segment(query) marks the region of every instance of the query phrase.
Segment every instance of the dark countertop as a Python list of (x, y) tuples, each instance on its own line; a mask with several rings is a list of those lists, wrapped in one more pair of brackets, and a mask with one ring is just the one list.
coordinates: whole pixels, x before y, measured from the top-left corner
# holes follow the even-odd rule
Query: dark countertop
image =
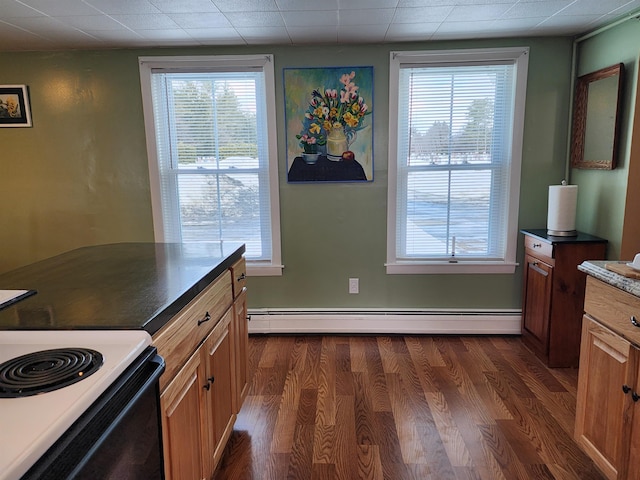
[(577, 235), (573, 236), (555, 236), (547, 234), (547, 229), (523, 229), (519, 231), (526, 235), (532, 236), (546, 243), (554, 244), (567, 243), (584, 243), (588, 242), (595, 243), (607, 243), (607, 240), (596, 236), (580, 232), (577, 232)]
[(0, 330), (87, 329), (144, 329), (152, 335), (231, 265), (241, 258), (245, 251), (244, 244), (203, 244), (119, 243), (80, 248), (0, 275), (0, 289), (34, 289), (37, 293), (0, 311)]

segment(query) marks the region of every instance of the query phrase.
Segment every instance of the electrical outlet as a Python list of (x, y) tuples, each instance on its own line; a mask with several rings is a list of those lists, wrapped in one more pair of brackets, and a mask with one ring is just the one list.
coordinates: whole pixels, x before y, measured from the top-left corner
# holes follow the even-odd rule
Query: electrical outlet
[(359, 292), (359, 279), (357, 278), (349, 278), (349, 293), (352, 294), (358, 294)]

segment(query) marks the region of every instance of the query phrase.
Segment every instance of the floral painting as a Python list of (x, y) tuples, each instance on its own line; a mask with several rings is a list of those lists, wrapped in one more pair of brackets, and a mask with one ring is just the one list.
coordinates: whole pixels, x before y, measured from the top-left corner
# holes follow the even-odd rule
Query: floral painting
[(284, 81), (288, 178), (290, 182), (327, 181), (334, 182), (373, 181), (373, 144), (372, 140), (373, 100), (373, 67), (331, 67), (327, 68), (284, 68)]

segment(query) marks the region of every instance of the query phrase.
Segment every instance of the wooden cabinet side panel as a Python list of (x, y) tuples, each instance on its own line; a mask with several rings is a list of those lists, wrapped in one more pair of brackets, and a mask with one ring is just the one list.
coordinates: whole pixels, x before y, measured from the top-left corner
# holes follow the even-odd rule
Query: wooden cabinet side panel
[(202, 397), (202, 390), (201, 386), (203, 373), (199, 355), (195, 354), (179, 372), (161, 395), (162, 429), (166, 480), (199, 479), (203, 478), (202, 455), (203, 445), (199, 427), (203, 420), (201, 407)]
[(586, 274), (578, 270), (577, 266), (586, 260), (593, 260), (605, 258), (606, 243), (584, 243), (582, 244), (562, 244), (556, 245), (556, 262), (554, 270), (551, 295), (553, 299), (550, 309), (549, 354), (548, 364), (552, 367), (562, 367), (577, 366), (579, 362), (582, 317), (584, 309)]
[(623, 412), (625, 400), (621, 386), (627, 381), (631, 345), (613, 332), (600, 325), (585, 314), (583, 321), (583, 328), (577, 398), (575, 439), (610, 480), (617, 479), (620, 460), (623, 430)]
[(247, 296), (246, 289), (243, 290), (234, 303), (234, 319), (232, 327), (232, 334), (234, 347), (233, 358), (234, 383), (233, 390), (233, 411), (237, 414), (240, 410), (248, 391), (248, 330), (247, 307)]

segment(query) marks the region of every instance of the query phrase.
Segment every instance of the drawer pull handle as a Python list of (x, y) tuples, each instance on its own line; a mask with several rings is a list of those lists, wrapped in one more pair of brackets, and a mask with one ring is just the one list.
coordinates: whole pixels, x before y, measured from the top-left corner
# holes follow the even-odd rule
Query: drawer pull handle
[(245, 273), (243, 272), (237, 279), (237, 281), (241, 281), (245, 279), (246, 277)]
[(197, 325), (199, 326), (204, 323), (211, 320), (211, 316), (209, 312), (206, 312), (206, 313), (203, 319), (199, 320), (198, 319)]
[(215, 380), (214, 376), (212, 376), (207, 379), (207, 384), (203, 385), (203, 389), (207, 390), (208, 391), (210, 390), (211, 386), (214, 382)]
[(631, 387), (628, 386), (628, 385), (624, 385), (623, 384), (622, 389), (625, 394), (627, 394), (631, 391)]
[(640, 400), (640, 395), (637, 394), (639, 393), (633, 392), (632, 395), (632, 399), (634, 402), (638, 402), (639, 398)]
[(533, 243), (533, 248), (541, 248), (542, 245), (539, 243)]
[(630, 318), (631, 323), (636, 327), (640, 327), (640, 322), (638, 322), (634, 314)]

